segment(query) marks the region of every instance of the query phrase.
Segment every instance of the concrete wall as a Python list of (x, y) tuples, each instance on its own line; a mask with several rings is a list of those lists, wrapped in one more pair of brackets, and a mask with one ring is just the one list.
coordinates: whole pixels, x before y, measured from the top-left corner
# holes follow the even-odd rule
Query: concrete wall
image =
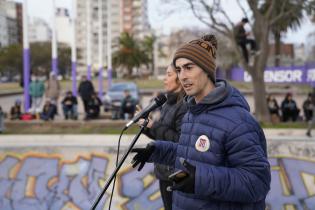
[[(26, 136), (19, 141), (12, 139), (1, 144), (0, 151), (0, 210), (85, 210), (89, 208), (109, 176), (114, 169), (116, 149), (116, 137), (112, 136), (100, 137), (97, 141), (95, 137), (87, 136), (85, 137), (61, 138), (54, 141), (48, 140), (39, 144), (39, 136), (31, 144)], [(269, 210), (308, 210), (315, 209), (315, 142), (307, 141), (269, 140), (268, 151), (270, 155), (269, 159), (272, 167), (272, 187), (267, 199)], [(118, 174), (112, 209), (127, 210), (158, 210), (162, 208), (162, 203), (157, 182), (153, 175), (153, 164), (147, 164), (142, 171), (138, 172), (130, 167), (131, 156)], [(109, 190), (98, 209), (108, 209)], [(123, 141), (122, 149), (125, 150), (130, 141), (131, 137), (126, 137)], [(147, 144), (147, 139), (140, 139), (139, 145)]]

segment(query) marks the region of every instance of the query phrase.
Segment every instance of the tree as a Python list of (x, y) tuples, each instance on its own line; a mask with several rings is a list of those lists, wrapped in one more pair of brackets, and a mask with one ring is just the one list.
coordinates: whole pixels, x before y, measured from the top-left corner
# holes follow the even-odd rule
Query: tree
[[(284, 12), (288, 11), (292, 11), (291, 14), (287, 15), (284, 16), (277, 21), (271, 28), (271, 30), (275, 40), (275, 52), (274, 50), (275, 58), (275, 66), (280, 66), (281, 46), (281, 33), (283, 32), (287, 32), (288, 29), (291, 29), (296, 30), (301, 25), (301, 21), (303, 18), (303, 5), (293, 1), (289, 1), (284, 4), (279, 3), (279, 2), (275, 4), (272, 14), (272, 16), (276, 16), (283, 11)], [(269, 6), (269, 4), (272, 2), (269, 0), (265, 2), (265, 3), (262, 7), (262, 13), (266, 12), (266, 11)]]
[[(48, 76), (51, 71), (51, 43), (49, 42), (34, 42), (36, 43), (31, 43), (30, 47), (31, 55), (31, 69), (33, 73), (42, 74)], [(67, 72), (65, 71), (71, 69), (71, 51), (69, 47), (65, 45), (59, 45), (58, 50), (58, 66), (59, 74), (63, 75), (64, 76)]]
[[(30, 55), (31, 53), (30, 60), (31, 60), (30, 64), (30, 68), (32, 73), (40, 73), (44, 74), (48, 76), (51, 69), (51, 42), (36, 42), (30, 44)], [(11, 75), (19, 74), (23, 77), (23, 50), (22, 45), (16, 44), (18, 45), (11, 45), (0, 50), (0, 72)], [(59, 73), (63, 76), (66, 72), (64, 71), (71, 68), (71, 55), (70, 48), (66, 46), (60, 46), (58, 50), (59, 55), (57, 60), (59, 61), (58, 66), (60, 71)]]
[(0, 72), (5, 74), (12, 75), (20, 74), (20, 70), (23, 68), (22, 57), (22, 46), (17, 44), (13, 45), (11, 45), (0, 49)]
[[(286, 3), (287, 4), (289, 0), (285, 0), (281, 1), (277, 0), (269, 0), (269, 4), (264, 4), (264, 1), (250, 0), (243, 1), (237, 0), (238, 5), (243, 12), (245, 17), (252, 16), (249, 20), (253, 20), (252, 27), (255, 39), (260, 47), (260, 54), (254, 58), (253, 65), (248, 65), (243, 57), (241, 52), (234, 38), (233, 29), (235, 25), (229, 16), (223, 8), (220, 0), (205, 1), (206, 0), (185, 0), (189, 5), (194, 15), (203, 23), (220, 34), (228, 38), (232, 42), (232, 47), (236, 53), (243, 67), (249, 74), (252, 78), (254, 98), (255, 100), (255, 114), (258, 121), (269, 121), (270, 119), (265, 98), (266, 98), (266, 90), (264, 80), (264, 72), (268, 58), (269, 46), (269, 37), (271, 29), (282, 20), (290, 16), (295, 11), (295, 7), (288, 10), (282, 10), (275, 15), (275, 9), (277, 4), (280, 4), (282, 9)], [(305, 10), (314, 11), (314, 0), (310, 1), (303, 0), (294, 2)], [(246, 12), (244, 2), (246, 2), (249, 9), (250, 9), (250, 13)], [(265, 9), (261, 9), (264, 5)]]
[(113, 64), (116, 68), (120, 66), (127, 69), (128, 72), (127, 75), (129, 78), (132, 74), (132, 71), (134, 67), (135, 67), (139, 68), (141, 64), (147, 64), (149, 60), (149, 59), (146, 53), (141, 48), (137, 41), (133, 36), (126, 32), (123, 32), (119, 38), (119, 46), (120, 44), (118, 51), (114, 52), (113, 55)]
[(145, 36), (143, 41), (142, 42), (142, 47), (144, 52), (146, 53), (148, 61), (147, 66), (150, 70), (151, 73), (153, 73), (154, 69), (155, 62), (154, 59), (154, 44), (156, 40), (156, 37), (152, 35), (150, 36)]

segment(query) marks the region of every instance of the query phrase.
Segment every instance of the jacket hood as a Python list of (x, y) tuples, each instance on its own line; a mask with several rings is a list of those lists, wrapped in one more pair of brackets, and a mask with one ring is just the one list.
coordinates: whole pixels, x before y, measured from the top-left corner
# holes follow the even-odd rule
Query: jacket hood
[(250, 111), (249, 105), (241, 93), (236, 88), (232, 87), (229, 83), (224, 80), (216, 80), (216, 85), (215, 83), (216, 88), (212, 91), (197, 104), (196, 103), (194, 97), (190, 96), (186, 96), (185, 99), (188, 105), (189, 110), (194, 114), (198, 114), (204, 111), (205, 110), (210, 110), (231, 106), (238, 106)]

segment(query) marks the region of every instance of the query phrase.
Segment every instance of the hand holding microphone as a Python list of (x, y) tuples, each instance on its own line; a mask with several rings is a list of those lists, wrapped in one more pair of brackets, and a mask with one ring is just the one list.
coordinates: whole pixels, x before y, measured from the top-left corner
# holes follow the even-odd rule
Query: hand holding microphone
[[(148, 118), (148, 123), (146, 127), (151, 128), (153, 124), (153, 122), (151, 118), (149, 116)], [(135, 116), (139, 114), (139, 112), (140, 114), (142, 110), (140, 106), (138, 105), (136, 105), (136, 109)], [(144, 118), (140, 118), (137, 123), (140, 127), (141, 126), (144, 124), (145, 120)]]
[(142, 118), (147, 118), (150, 112), (157, 108), (161, 106), (165, 103), (167, 99), (165, 95), (164, 94), (160, 94), (155, 98), (154, 99), (152, 103), (148, 105), (148, 106), (136, 114), (131, 121), (128, 122), (125, 126), (124, 130), (125, 130), (131, 126), (132, 124), (136, 123)]

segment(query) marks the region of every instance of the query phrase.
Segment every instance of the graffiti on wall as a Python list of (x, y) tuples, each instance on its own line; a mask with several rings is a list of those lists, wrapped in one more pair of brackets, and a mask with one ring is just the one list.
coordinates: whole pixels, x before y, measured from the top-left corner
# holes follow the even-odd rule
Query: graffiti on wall
[(271, 165), (272, 169), (271, 174), (272, 172), (271, 188), (266, 201), (269, 206), (269, 209), (274, 210), (284, 209), (287, 210), (311, 210), (315, 209), (315, 162), (313, 161), (290, 158), (270, 158), (269, 161)]
[[(11, 210), (18, 210), (22, 209), (27, 210), (82, 210), (89, 209), (104, 185), (106, 174), (112, 172), (107, 169), (109, 159), (103, 155), (92, 155), (88, 157), (79, 156), (74, 162), (63, 161), (60, 155), (52, 155), (30, 154), (20, 158), (10, 155), (4, 157), (0, 163), (0, 209)], [(118, 176), (118, 183), (121, 200), (125, 201), (120, 205), (121, 209), (134, 210), (148, 209), (148, 204), (152, 210), (159, 209), (163, 207), (159, 194), (158, 183), (153, 177), (153, 166), (150, 164), (139, 173), (130, 167), (123, 169), (122, 173)], [(103, 209), (108, 199), (108, 194), (105, 194), (97, 209)]]
[[(109, 156), (92, 154), (87, 157), (79, 156), (73, 161), (64, 161), (61, 155), (26, 154), (21, 157), (21, 155), (7, 155), (0, 159), (0, 209), (11, 210), (82, 210), (89, 209), (104, 184), (106, 177), (112, 170), (109, 166)], [(288, 210), (308, 210), (315, 209), (315, 161), (290, 158), (270, 158), (272, 170), (272, 180), (271, 189), (266, 200), (269, 210), (276, 210), (283, 209)], [(148, 164), (143, 170), (139, 172), (126, 165), (119, 174), (116, 184), (116, 198), (118, 205), (113, 209), (130, 210), (159, 210), (163, 208), (162, 202), (160, 197), (158, 183), (153, 174), (153, 168), (152, 164)], [(103, 209), (106, 205), (108, 200), (108, 194), (106, 194), (97, 209)]]

